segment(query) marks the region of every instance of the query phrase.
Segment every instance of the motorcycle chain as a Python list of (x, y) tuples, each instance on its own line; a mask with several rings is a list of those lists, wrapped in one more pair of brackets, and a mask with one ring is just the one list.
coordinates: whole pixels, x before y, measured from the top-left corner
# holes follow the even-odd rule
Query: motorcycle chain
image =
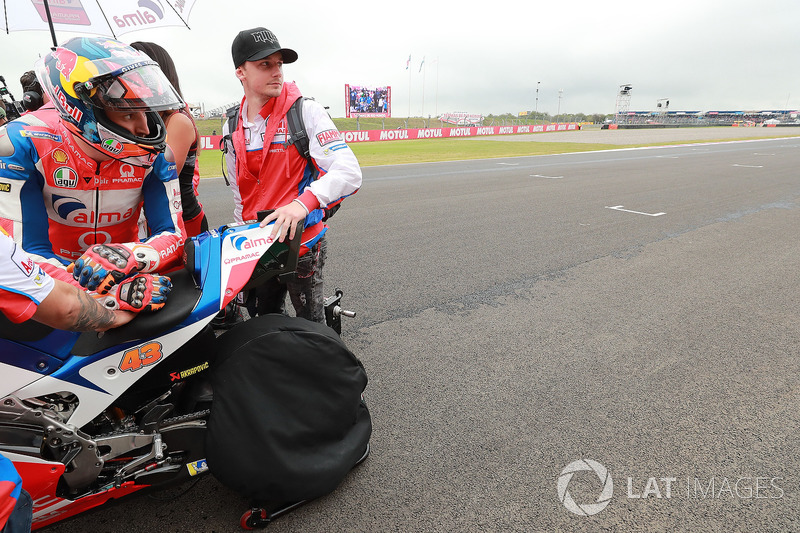
[[(162, 420), (159, 425), (159, 429), (162, 429), (170, 425), (187, 422), (204, 418), (210, 415), (210, 409), (205, 410), (178, 416)], [(96, 440), (101, 440), (101, 439), (132, 432), (138, 432), (138, 426), (127, 426), (124, 428), (120, 428), (114, 431), (95, 435), (92, 438)]]

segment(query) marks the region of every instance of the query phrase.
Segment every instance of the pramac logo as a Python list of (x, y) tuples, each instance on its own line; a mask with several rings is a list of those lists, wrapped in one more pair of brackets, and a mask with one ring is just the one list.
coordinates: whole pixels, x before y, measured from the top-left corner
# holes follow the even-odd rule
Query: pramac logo
[(140, 9), (133, 13), (113, 17), (114, 23), (120, 28), (143, 26), (156, 23), (164, 18), (164, 6), (160, 0), (139, 0), (138, 5)]

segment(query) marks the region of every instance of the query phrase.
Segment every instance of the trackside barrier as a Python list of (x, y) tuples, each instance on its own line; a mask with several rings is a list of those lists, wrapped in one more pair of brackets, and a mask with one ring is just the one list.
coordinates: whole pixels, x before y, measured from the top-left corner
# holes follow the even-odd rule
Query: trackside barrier
[[(350, 131), (344, 131), (340, 132), (346, 143), (443, 138), (457, 138), (483, 136), (568, 131), (580, 130), (579, 123), (559, 123), (553, 124), (506, 126), (456, 127), (416, 129), (374, 130)], [(222, 136), (200, 136), (200, 149), (218, 149)]]
[(496, 126), (460, 127), (413, 129), (377, 130), (347, 131), (341, 132), (346, 143), (402, 140), (409, 140), (439, 138), (456, 138), (527, 133), (537, 133), (563, 131), (578, 130), (580, 125), (576, 123), (564, 123), (562, 124), (528, 125), (518, 126)]

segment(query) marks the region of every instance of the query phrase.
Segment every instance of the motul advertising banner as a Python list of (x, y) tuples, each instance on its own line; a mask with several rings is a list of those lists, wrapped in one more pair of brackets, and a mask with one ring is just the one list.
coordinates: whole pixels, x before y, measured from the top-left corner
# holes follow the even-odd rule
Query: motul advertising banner
[[(538, 133), (562, 131), (572, 131), (581, 129), (578, 123), (560, 123), (558, 124), (550, 124), (515, 126), (450, 127), (444, 128), (409, 129), (379, 130), (344, 131), (340, 132), (346, 143), (405, 140), (443, 138), (451, 138), (532, 133)], [(222, 136), (201, 136), (200, 141), (200, 149), (219, 149)]]
[(563, 123), (559, 124), (529, 125), (523, 126), (497, 126), (459, 127), (415, 129), (346, 131), (341, 132), (343, 138), (347, 143), (422, 139), (441, 138), (451, 138), (532, 133), (563, 131), (572, 131), (580, 129), (578, 123)]

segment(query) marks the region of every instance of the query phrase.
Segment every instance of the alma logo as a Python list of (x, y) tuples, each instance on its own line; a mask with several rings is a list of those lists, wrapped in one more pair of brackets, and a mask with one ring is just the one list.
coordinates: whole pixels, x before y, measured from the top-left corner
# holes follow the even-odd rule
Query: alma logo
[(124, 212), (98, 212), (88, 209), (86, 205), (78, 199), (70, 197), (52, 194), (52, 208), (62, 219), (79, 224), (96, 224), (101, 226), (105, 226), (118, 224), (133, 217), (137, 212), (135, 208), (131, 208)]
[(114, 23), (120, 28), (143, 26), (156, 23), (164, 18), (164, 9), (161, 0), (139, 0), (137, 5), (141, 8), (134, 13), (131, 13), (120, 16), (113, 16)]
[(235, 248), (240, 251), (247, 250), (259, 247), (268, 244), (266, 238), (249, 239), (243, 236), (239, 236), (232, 239), (232, 243)]
[(86, 205), (76, 198), (67, 197), (53, 194), (52, 199), (52, 205), (55, 212), (63, 219), (67, 220), (70, 215), (71, 214), (76, 211), (86, 209)]

